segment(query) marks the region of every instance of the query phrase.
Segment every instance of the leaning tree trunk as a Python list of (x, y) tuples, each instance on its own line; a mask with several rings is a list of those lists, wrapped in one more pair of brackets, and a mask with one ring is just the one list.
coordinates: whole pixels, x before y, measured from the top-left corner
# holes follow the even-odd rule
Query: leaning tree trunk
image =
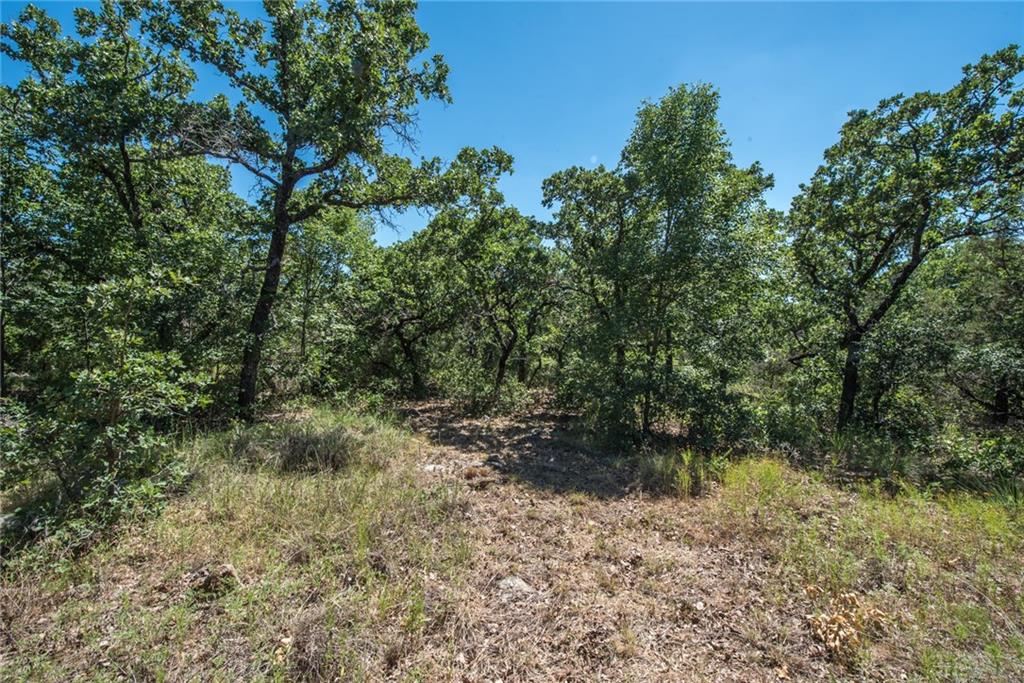
[(239, 413), (246, 421), (254, 418), (254, 406), (257, 394), (257, 383), (263, 343), (270, 326), (271, 313), (276, 297), (281, 274), (288, 232), (290, 225), (284, 206), (287, 202), (279, 202), (279, 206), (275, 209), (275, 221), (263, 281), (257, 302), (250, 323), (244, 348), (238, 398)]

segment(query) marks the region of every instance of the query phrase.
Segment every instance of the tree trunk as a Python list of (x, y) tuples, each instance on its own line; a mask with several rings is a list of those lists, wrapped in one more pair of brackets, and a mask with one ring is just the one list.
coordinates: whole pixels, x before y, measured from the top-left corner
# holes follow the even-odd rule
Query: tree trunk
[(993, 423), (998, 426), (1006, 426), (1009, 422), (1010, 411), (1009, 407), (1010, 395), (1010, 391), (1008, 387), (1008, 379), (1003, 375), (1000, 380), (995, 394), (991, 418)]
[(527, 382), (528, 386), (533, 386), (536, 380), (537, 375), (541, 369), (543, 364), (543, 355), (538, 355), (536, 364), (533, 369), (533, 370), (529, 372)]
[[(614, 369), (615, 387), (613, 391), (614, 399), (614, 417), (615, 423), (613, 427), (617, 434), (623, 434), (634, 426), (635, 420), (635, 406), (627, 401), (625, 387), (626, 357), (625, 346), (620, 343), (615, 345), (615, 362)], [(627, 418), (627, 403), (630, 412)]]
[(856, 336), (849, 339), (846, 345), (846, 358), (843, 373), (843, 380), (837, 419), (837, 431), (844, 431), (853, 419), (856, 399), (859, 388), (859, 369), (861, 336)]
[(496, 374), (494, 388), (495, 395), (499, 392), (504, 383), (505, 377), (507, 370), (507, 364), (512, 352), (516, 346), (514, 340), (502, 347), (497, 363)]
[(419, 369), (418, 365), (414, 361), (411, 367), (412, 383), (412, 391), (415, 398), (423, 398), (427, 395), (426, 386)]
[(880, 413), (880, 403), (884, 394), (884, 390), (877, 390), (872, 397), (872, 417), (873, 423), (877, 426), (881, 424)]
[(399, 330), (397, 336), (404, 358), (409, 369), (412, 387), (411, 388), (414, 398), (423, 398), (426, 394), (426, 387), (421, 374), (415, 352), (414, 342), (406, 339)]
[(307, 332), (313, 304), (312, 285), (312, 274), (313, 266), (307, 262), (304, 273), (300, 335), (300, 358), (302, 362), (305, 362), (307, 355)]
[(244, 420), (252, 420), (254, 416), (254, 406), (257, 394), (257, 384), (259, 367), (264, 339), (269, 329), (272, 309), (275, 302), (282, 269), (283, 261), (290, 222), (285, 209), (286, 200), (282, 201), (280, 191), (275, 212), (275, 221), (263, 281), (257, 302), (249, 324), (248, 334), (244, 348), (238, 398), (239, 413)]
[(644, 435), (651, 435), (653, 400), (653, 399), (650, 391), (646, 391), (644, 395), (642, 404), (641, 419), (641, 430)]

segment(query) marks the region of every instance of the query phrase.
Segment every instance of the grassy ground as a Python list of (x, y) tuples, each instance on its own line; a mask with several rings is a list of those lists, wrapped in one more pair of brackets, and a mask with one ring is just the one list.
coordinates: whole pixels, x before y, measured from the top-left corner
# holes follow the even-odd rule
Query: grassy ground
[(74, 679), (191, 680), (198, 677), (217, 680), (358, 678), (367, 670), (383, 672), (416, 649), (418, 637), (432, 620), (443, 617), (446, 596), (433, 589), (463, 562), (468, 551), (452, 519), (459, 509), (451, 488), (417, 485), (411, 460), (416, 443), (407, 432), (374, 419), (343, 413), (319, 412), (273, 424), (197, 440), (185, 454), (198, 475), (189, 494), (173, 502), (158, 519), (126, 524), (121, 532), (77, 559), (54, 559), (46, 570), (20, 571), (17, 562), (8, 567), (2, 584), (6, 640), (0, 669), (5, 679), (64, 680)]
[(910, 489), (894, 497), (867, 486), (855, 492), (839, 491), (773, 460), (750, 460), (729, 467), (715, 505), (719, 534), (739, 535), (764, 548), (784, 571), (779, 589), (793, 591), (802, 587), (815, 606), (808, 624), (830, 658), (853, 671), (891, 670), (924, 680), (1003, 681), (1024, 680), (1024, 574), (1022, 568), (1024, 533), (1020, 511), (969, 495), (928, 496)]
[(44, 544), (8, 561), (0, 582), (0, 678), (7, 680), (425, 680), (430, 681), (623, 680), (697, 681), (860, 680), (1012, 681), (1024, 679), (1024, 524), (1018, 511), (977, 497), (841, 490), (773, 459), (697, 462), (692, 456), (624, 461), (592, 452), (574, 439), (569, 425), (542, 413), (512, 419), (463, 419), (426, 404), (406, 416), (417, 434), (387, 422), (346, 412), (314, 411), (196, 440), (183, 451), (197, 478), (159, 517), (131, 520), (80, 556), (66, 557)]

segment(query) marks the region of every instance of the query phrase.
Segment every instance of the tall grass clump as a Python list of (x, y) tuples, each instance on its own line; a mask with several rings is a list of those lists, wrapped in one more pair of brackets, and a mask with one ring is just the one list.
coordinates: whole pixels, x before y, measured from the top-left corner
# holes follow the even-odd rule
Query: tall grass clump
[(684, 498), (700, 496), (708, 491), (721, 477), (726, 468), (728, 460), (726, 455), (707, 455), (691, 448), (684, 448), (662, 451), (648, 451), (638, 455), (638, 467), (639, 479), (647, 489)]
[(211, 445), (223, 455), (248, 465), (269, 467), (280, 472), (338, 472), (353, 464), (379, 468), (402, 457), (412, 442), (409, 434), (384, 417), (344, 410), (317, 408), (283, 419), (250, 426), (239, 426), (214, 438)]

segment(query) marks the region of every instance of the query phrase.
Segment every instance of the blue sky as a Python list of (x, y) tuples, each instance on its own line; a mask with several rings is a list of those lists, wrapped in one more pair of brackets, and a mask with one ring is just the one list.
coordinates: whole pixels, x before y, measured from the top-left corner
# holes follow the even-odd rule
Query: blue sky
[[(760, 161), (777, 183), (767, 196), (770, 205), (785, 210), (802, 181), (808, 180), (850, 109), (870, 107), (888, 95), (949, 87), (958, 80), (961, 66), (1008, 44), (1024, 42), (1024, 4), (742, 3), (539, 3), (424, 2), (418, 10), (419, 23), (431, 35), (431, 51), (446, 55), (454, 104), (427, 103), (420, 111), (418, 155), (450, 158), (462, 147), (499, 145), (515, 156), (515, 173), (500, 183), (507, 200), (526, 213), (549, 216), (541, 204), (541, 181), (553, 172), (572, 165), (614, 164), (632, 126), (636, 109), (644, 99), (658, 99), (674, 84), (710, 81), (721, 91), (721, 118), (731, 140), (737, 164)], [(410, 213), (398, 218), (399, 231), (382, 228), (377, 239), (387, 244), (424, 225), (426, 216)], [(61, 19), (69, 16), (74, 3), (39, 3)], [(2, 1), (3, 17), (8, 20), (26, 3)], [(5, 62), (3, 82), (17, 81), (18, 68)], [(245, 195), (249, 179), (239, 176), (236, 189)], [(260, 6), (245, 2), (237, 6), (249, 15)]]

